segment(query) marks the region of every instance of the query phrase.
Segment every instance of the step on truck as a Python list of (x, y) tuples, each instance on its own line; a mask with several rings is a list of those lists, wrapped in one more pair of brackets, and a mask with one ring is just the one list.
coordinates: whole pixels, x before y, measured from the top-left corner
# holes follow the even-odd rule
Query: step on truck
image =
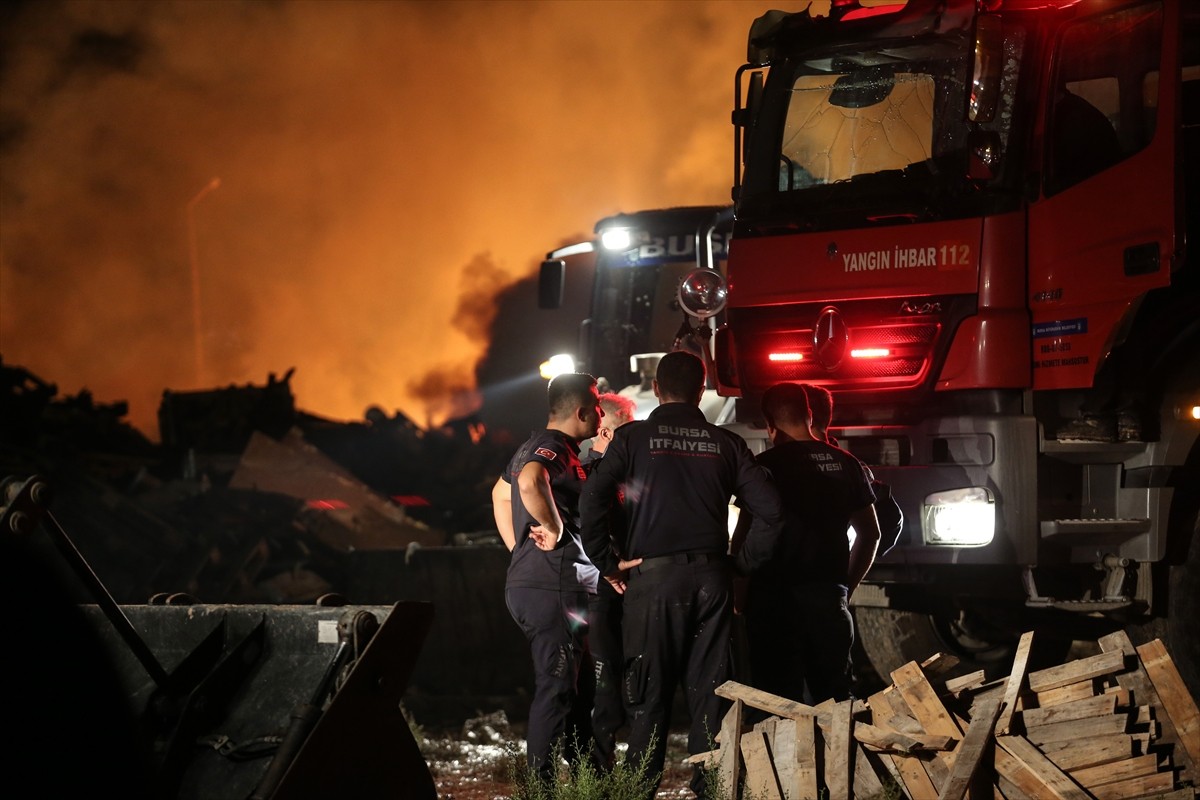
[(1023, 630), (1068, 644), (1123, 626), (1144, 637), (1161, 635), (1193, 692), (1200, 693), (1200, 639), (1193, 634), (1200, 587), (1200, 263), (1195, 256), (1200, 122), (1200, 7), (1180, 0), (918, 0), (887, 4), (834, 0), (827, 14), (767, 12), (750, 29), (747, 60), (735, 79), (734, 221), (727, 262), (728, 306), (714, 338), (717, 389), (737, 401), (737, 418), (753, 425), (761, 392), (779, 380), (823, 385), (835, 393), (834, 435), (894, 489), (907, 519), (900, 543), (876, 564), (853, 598), (863, 646), (880, 674), (942, 650), (1002, 676)]

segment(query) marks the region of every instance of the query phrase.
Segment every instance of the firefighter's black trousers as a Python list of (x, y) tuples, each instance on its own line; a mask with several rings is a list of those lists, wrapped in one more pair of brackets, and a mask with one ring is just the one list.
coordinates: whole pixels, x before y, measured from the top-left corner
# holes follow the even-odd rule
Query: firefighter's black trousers
[(830, 698), (841, 702), (852, 696), (851, 650), (855, 635), (852, 615), (848, 607), (846, 587), (833, 583), (817, 583), (780, 585), (758, 590), (752, 577), (745, 625), (750, 651), (751, 683), (756, 688), (794, 700), (814, 705)]
[[(623, 603), (624, 688), (630, 729), (627, 763), (636, 767), (648, 752), (647, 770), (652, 774), (662, 773), (672, 704), (679, 682), (683, 681), (691, 722), (688, 740), (689, 754), (712, 750), (727, 703), (713, 693), (715, 689), (729, 678), (732, 619), (731, 565), (723, 555), (656, 557), (631, 571)], [(698, 797), (704, 795), (703, 776), (698, 767), (691, 784)]]
[(588, 645), (593, 660), (595, 688), (592, 725), (595, 744), (593, 755), (595, 763), (605, 770), (610, 769), (615, 761), (616, 738), (618, 730), (625, 722), (624, 702), (621, 687), (623, 666), (621, 632), (623, 609), (622, 597), (602, 579), (598, 593), (590, 598)]
[(514, 587), (506, 589), (506, 602), (511, 615), (525, 634), (530, 645), (535, 677), (535, 690), (530, 709), (527, 734), (527, 754), (529, 766), (545, 781), (554, 780), (557, 762), (553, 759), (555, 744), (561, 744), (563, 756), (572, 761), (577, 752), (587, 754), (591, 747), (590, 711), (592, 702), (590, 674), (581, 675), (581, 666), (587, 663), (588, 593)]

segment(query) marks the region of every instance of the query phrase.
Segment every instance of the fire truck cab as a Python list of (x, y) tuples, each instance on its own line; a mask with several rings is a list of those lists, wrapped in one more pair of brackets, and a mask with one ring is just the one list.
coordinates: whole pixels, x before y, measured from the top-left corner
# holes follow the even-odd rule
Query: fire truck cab
[(1183, 633), (1200, 599), (1200, 265), (1184, 245), (1197, 236), (1194, 197), (1200, 156), (1200, 10), (1177, 0), (916, 0), (887, 4), (834, 0), (828, 16), (769, 11), (750, 30), (748, 59), (735, 80), (735, 217), (728, 261), (728, 307), (714, 340), (718, 390), (738, 400), (738, 419), (753, 423), (762, 391), (779, 380), (820, 384), (835, 393), (834, 434), (894, 489), (907, 518), (900, 544), (877, 563), (853, 599), (863, 645), (880, 674), (941, 649), (1003, 675), (1020, 632), (1036, 629), (1043, 638), (1090, 639), (1121, 625), (1142, 639), (1161, 635), (1193, 691), (1200, 693), (1200, 639)]

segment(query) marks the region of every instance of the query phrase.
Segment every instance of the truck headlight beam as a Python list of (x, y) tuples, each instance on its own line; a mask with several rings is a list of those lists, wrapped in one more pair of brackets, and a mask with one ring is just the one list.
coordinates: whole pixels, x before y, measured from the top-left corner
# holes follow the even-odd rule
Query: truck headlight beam
[(995, 503), (990, 491), (982, 487), (968, 487), (930, 494), (925, 498), (922, 508), (922, 531), (925, 544), (939, 546), (978, 547), (985, 546), (993, 540), (995, 531)]

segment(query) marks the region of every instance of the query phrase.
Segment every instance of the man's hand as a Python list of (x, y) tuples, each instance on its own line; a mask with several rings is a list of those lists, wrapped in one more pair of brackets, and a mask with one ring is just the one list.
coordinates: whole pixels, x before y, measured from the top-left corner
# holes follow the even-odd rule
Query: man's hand
[(614, 589), (619, 594), (624, 594), (627, 587), (625, 580), (628, 570), (642, 563), (642, 559), (638, 558), (631, 560), (620, 560), (616, 572), (604, 576), (604, 578)]
[(548, 552), (556, 548), (561, 537), (561, 532), (557, 533), (552, 532), (543, 525), (533, 525), (529, 531), (529, 537), (538, 548)]

